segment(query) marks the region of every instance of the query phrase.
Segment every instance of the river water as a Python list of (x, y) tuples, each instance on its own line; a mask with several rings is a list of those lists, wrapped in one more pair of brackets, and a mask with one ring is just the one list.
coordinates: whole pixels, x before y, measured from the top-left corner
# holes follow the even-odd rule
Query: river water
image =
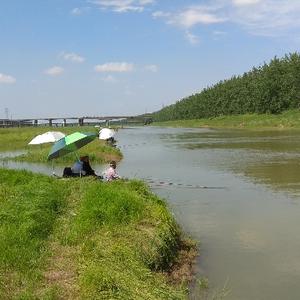
[[(118, 144), (125, 157), (117, 168), (123, 177), (143, 179), (149, 182), (154, 192), (166, 199), (177, 220), (185, 232), (199, 242), (200, 256), (197, 262), (197, 276), (207, 278), (209, 283), (210, 299), (216, 291), (225, 285), (228, 292), (226, 299), (237, 300), (265, 300), (300, 299), (300, 156), (300, 131), (263, 131), (161, 128), (153, 127), (139, 127), (120, 130), (117, 135)], [(51, 174), (51, 166), (40, 164), (25, 164), (6, 162), (5, 166), (11, 168), (24, 168)], [(192, 299), (199, 299), (197, 284), (192, 293)], [(102, 172), (105, 166), (94, 166), (98, 173)], [(63, 169), (55, 166), (55, 170), (59, 175)]]

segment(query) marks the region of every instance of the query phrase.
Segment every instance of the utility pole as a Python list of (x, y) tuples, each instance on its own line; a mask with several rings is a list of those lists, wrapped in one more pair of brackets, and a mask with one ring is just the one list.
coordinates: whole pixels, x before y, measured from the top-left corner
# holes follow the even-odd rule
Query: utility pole
[(7, 107), (5, 109), (5, 116), (8, 121), (9, 118), (9, 111)]

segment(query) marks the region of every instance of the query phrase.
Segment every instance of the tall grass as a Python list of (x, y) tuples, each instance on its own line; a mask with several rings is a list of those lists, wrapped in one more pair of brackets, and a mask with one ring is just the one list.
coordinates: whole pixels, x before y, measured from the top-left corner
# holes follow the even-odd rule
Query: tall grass
[(185, 299), (187, 295), (185, 281), (176, 286), (169, 284), (164, 272), (172, 266), (176, 257), (181, 234), (178, 227), (163, 201), (149, 191), (143, 183), (136, 181), (101, 182), (91, 178), (55, 179), (23, 171), (16, 171), (0, 169), (0, 299), (20, 298), (24, 299), (56, 299), (60, 298), (81, 299)]

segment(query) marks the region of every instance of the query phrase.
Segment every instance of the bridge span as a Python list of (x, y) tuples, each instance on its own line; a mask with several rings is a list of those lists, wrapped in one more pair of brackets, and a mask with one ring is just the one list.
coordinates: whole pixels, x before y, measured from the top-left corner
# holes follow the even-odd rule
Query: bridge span
[(54, 126), (72, 126), (79, 125), (77, 126), (91, 125), (95, 125), (100, 123), (104, 123), (108, 126), (111, 121), (124, 121), (122, 122), (139, 121), (144, 122), (147, 118), (146, 116), (140, 117), (142, 116), (129, 116), (119, 115), (113, 116), (93, 116), (71, 117), (52, 117), (34, 118), (12, 119), (0, 119), (0, 127), (12, 127), (35, 126), (45, 126), (47, 125), (51, 127)]

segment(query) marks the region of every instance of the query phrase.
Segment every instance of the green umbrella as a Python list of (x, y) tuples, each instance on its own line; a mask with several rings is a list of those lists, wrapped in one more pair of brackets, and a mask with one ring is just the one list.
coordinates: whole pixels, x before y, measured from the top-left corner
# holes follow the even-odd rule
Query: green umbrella
[(48, 155), (48, 160), (52, 160), (51, 159), (60, 157), (77, 150), (94, 140), (97, 136), (97, 134), (93, 133), (86, 133), (76, 132), (66, 136), (55, 143), (52, 147)]

